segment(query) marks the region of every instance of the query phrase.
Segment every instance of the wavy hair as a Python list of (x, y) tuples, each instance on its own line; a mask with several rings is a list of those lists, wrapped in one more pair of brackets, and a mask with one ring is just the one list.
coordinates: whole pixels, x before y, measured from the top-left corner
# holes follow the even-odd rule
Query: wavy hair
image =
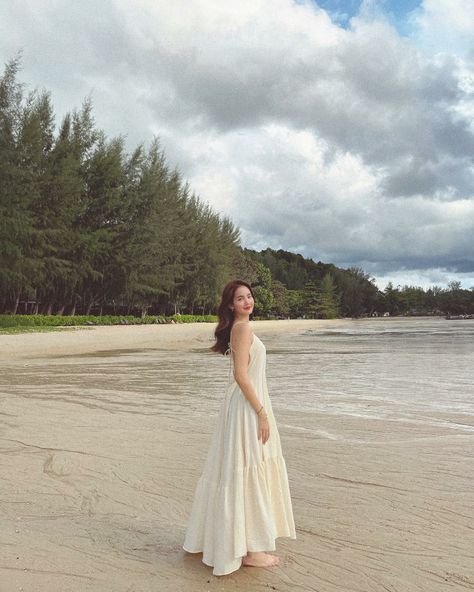
[(215, 352), (225, 354), (230, 344), (230, 335), (234, 319), (234, 313), (230, 310), (229, 305), (233, 303), (234, 296), (236, 289), (240, 286), (246, 286), (249, 290), (254, 298), (254, 295), (251, 286), (245, 281), (237, 279), (231, 281), (226, 284), (223, 290), (221, 300), (218, 309), (218, 324), (214, 333), (216, 340), (216, 342), (210, 349)]

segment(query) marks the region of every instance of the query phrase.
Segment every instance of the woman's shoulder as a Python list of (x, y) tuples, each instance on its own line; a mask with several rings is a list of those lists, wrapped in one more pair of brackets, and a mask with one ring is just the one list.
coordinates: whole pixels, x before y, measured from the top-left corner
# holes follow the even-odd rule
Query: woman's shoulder
[(247, 321), (237, 321), (233, 323), (231, 330), (231, 336), (234, 335), (238, 336), (240, 338), (246, 335), (252, 335), (253, 333), (250, 323)]
[(249, 321), (236, 321), (232, 323), (231, 331), (237, 326), (239, 326), (238, 332), (242, 331), (243, 332), (251, 330), (251, 325)]

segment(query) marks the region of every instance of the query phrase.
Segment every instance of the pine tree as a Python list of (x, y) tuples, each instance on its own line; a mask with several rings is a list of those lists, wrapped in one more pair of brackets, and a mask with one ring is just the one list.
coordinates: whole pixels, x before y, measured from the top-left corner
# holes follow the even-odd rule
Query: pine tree
[(319, 310), (319, 301), (318, 286), (315, 280), (310, 279), (306, 284), (302, 293), (302, 309), (303, 313), (306, 318), (318, 318)]
[(134, 191), (128, 192), (128, 205), (130, 217), (126, 222), (123, 237), (121, 261), (125, 271), (125, 291), (124, 296), (130, 309), (135, 306), (145, 310), (162, 295), (169, 294), (182, 272), (179, 254), (180, 244), (175, 240), (179, 232), (179, 213), (176, 207), (179, 198), (175, 180), (169, 172), (164, 154), (155, 139), (144, 159), (140, 163), (140, 176)]
[(23, 97), (22, 89), (16, 78), (21, 59), (17, 57), (6, 64), (4, 73), (0, 80), (0, 241), (0, 288), (3, 307), (15, 313), (18, 307), (20, 293), (26, 279), (24, 274), (22, 242), (28, 234), (29, 220), (23, 208), (24, 203), (19, 194), (16, 178), (18, 167), (17, 139), (20, 122), (20, 114)]
[(45, 173), (47, 157), (51, 148), (53, 125), (53, 115), (48, 94), (33, 92), (24, 98), (22, 86), (15, 80), (20, 66), (20, 58), (18, 57), (6, 65), (4, 74), (0, 80), (0, 177), (3, 181), (0, 185), (0, 239), (1, 243), (0, 256), (0, 282), (4, 306), (10, 306), (11, 312), (15, 313), (18, 309), (20, 298), (34, 295), (35, 287), (42, 269), (41, 248), (43, 238), (37, 227), (34, 214), (35, 206), (40, 197), (42, 181)]
[(323, 278), (317, 293), (316, 302), (317, 300), (317, 313), (319, 318), (328, 319), (339, 317), (338, 297), (335, 285), (332, 276), (328, 273)]

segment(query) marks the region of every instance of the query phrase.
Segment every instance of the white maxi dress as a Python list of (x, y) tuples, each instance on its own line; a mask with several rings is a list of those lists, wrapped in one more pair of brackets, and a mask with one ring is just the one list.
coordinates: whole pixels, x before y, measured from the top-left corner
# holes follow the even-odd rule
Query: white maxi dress
[[(224, 399), (221, 405), (202, 473), (197, 483), (183, 546), (184, 550), (191, 553), (203, 552), (202, 562), (213, 568), (213, 574), (217, 576), (228, 574), (239, 569), (246, 552), (269, 551), (275, 550), (275, 539), (279, 537), (296, 538), (294, 521), (286, 466), (266, 382), (266, 349), (262, 341), (254, 334), (250, 352), (248, 375), (259, 400), (267, 412), (271, 436), (264, 445), (258, 438), (258, 421), (256, 413), (242, 392), (234, 377), (230, 375)], [(230, 354), (232, 366), (232, 347), (225, 352)]]

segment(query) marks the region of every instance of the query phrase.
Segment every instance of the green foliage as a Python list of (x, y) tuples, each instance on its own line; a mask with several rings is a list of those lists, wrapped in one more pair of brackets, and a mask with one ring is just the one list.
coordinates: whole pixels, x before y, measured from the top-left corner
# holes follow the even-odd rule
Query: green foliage
[(283, 283), (277, 280), (272, 280), (271, 290), (273, 298), (273, 302), (272, 311), (278, 316), (283, 317), (287, 317), (290, 312), (290, 304), (288, 295), (289, 291), (285, 287)]
[(181, 323), (187, 323), (204, 322), (217, 323), (218, 319), (217, 315), (190, 315), (186, 314), (184, 315), (174, 315), (170, 318), (175, 321)]
[(407, 285), (394, 287), (390, 281), (380, 295), (377, 305), (378, 311), (386, 311), (393, 315), (408, 315), (412, 316), (450, 314), (454, 315), (473, 314), (474, 310), (474, 290), (461, 289), (459, 282), (451, 282), (446, 289), (434, 286), (426, 290), (420, 287)]
[(309, 280), (306, 284), (302, 293), (302, 312), (306, 318), (318, 318), (319, 307), (318, 288), (318, 283), (314, 280)]
[(400, 293), (398, 288), (394, 289), (392, 282), (389, 282), (386, 287), (384, 291), (384, 297), (385, 307), (388, 312), (392, 316), (399, 314), (401, 307), (401, 302)]
[(206, 311), (214, 308), (226, 279), (233, 275), (233, 265), (239, 251), (239, 232), (228, 218), (222, 218), (190, 191), (177, 170), (171, 170), (156, 138), (147, 151), (141, 145), (130, 154), (125, 153), (122, 137), (109, 139), (95, 125), (90, 98), (85, 100), (80, 109), (67, 114), (55, 132), (53, 110), (47, 93), (24, 94), (22, 85), (16, 81), (21, 59), (17, 58), (8, 63), (0, 80), (0, 273), (0, 310), (13, 313), (22, 312), (51, 314), (105, 312), (118, 311), (144, 316), (151, 311), (167, 314), (185, 309)]
[(101, 316), (87, 315), (68, 316), (50, 315), (0, 315), (0, 328), (19, 327), (56, 327), (94, 325), (98, 326), (107, 325), (114, 325), (131, 324), (135, 325), (169, 323), (174, 320), (177, 323), (212, 322), (217, 322), (217, 317), (214, 315), (175, 315), (168, 317), (151, 315), (143, 317), (139, 317), (127, 315), (120, 316), (106, 315)]
[(260, 286), (253, 287), (253, 291), (255, 298), (255, 310), (256, 314), (268, 314), (272, 311), (273, 305), (273, 296), (272, 291), (268, 289)]
[(321, 281), (326, 273), (333, 273), (337, 268), (333, 265), (320, 262), (316, 263), (311, 259), (304, 258), (302, 255), (289, 252), (281, 249), (277, 251), (268, 248), (258, 253), (253, 253), (253, 256), (270, 270), (271, 275), (274, 279), (279, 281), (291, 290), (304, 290), (305, 286), (310, 280)]
[(326, 319), (337, 318), (339, 315), (339, 306), (338, 302), (339, 300), (333, 279), (330, 273), (327, 273), (323, 278), (321, 282), (317, 296), (318, 298), (318, 314), (320, 318)]
[(334, 275), (335, 282), (338, 288), (341, 313), (343, 317), (359, 317), (365, 315), (370, 315), (375, 309), (379, 291), (372, 278), (360, 268), (356, 267), (352, 267), (346, 270), (337, 269)]
[(303, 311), (305, 317), (326, 319), (335, 318), (339, 315), (339, 299), (333, 279), (330, 273), (326, 273), (320, 282), (313, 280), (309, 281), (306, 285), (303, 294)]
[(2, 327), (0, 324), (0, 334), (16, 334), (27, 333), (50, 332), (55, 332), (69, 330), (73, 329), (63, 327), (49, 326), (24, 326), (6, 327)]
[(301, 317), (304, 313), (304, 295), (302, 291), (296, 290), (287, 290), (286, 297), (287, 303), (288, 301), (289, 316), (293, 318)]
[(256, 314), (268, 314), (273, 310), (274, 297), (272, 291), (272, 283), (271, 272), (266, 266), (261, 263), (257, 262), (255, 266), (255, 271), (256, 277), (253, 283), (252, 287), (255, 299), (255, 310)]

